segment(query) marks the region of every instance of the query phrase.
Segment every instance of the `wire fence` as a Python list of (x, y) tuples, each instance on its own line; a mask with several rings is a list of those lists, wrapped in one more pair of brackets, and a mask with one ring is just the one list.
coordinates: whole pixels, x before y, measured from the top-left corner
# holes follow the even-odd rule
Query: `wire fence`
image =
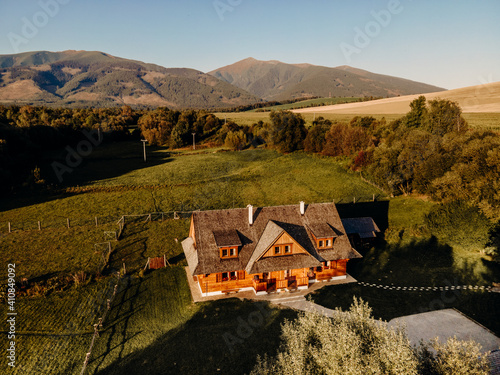
[(193, 211), (170, 211), (168, 212), (159, 212), (139, 214), (124, 215), (118, 218), (115, 216), (103, 216), (85, 217), (81, 216), (72, 218), (66, 217), (60, 217), (49, 219), (26, 221), (8, 221), (0, 222), (0, 233), (10, 233), (16, 231), (29, 231), (36, 230), (40, 231), (48, 229), (83, 227), (95, 227), (106, 226), (110, 224), (118, 224), (121, 230), (124, 230), (120, 225), (136, 222), (159, 221), (189, 218)]
[(86, 354), (84, 362), (81, 370), (80, 375), (84, 374), (90, 359), (96, 341), (99, 336), (99, 329), (102, 328), (106, 320), (107, 315), (111, 309), (111, 307), (116, 295), (119, 290), (119, 286), (122, 279), (119, 277), (116, 284), (115, 284), (112, 296), (106, 300), (106, 307), (102, 317), (98, 318), (97, 324), (94, 324), (94, 332), (89, 349)]
[[(104, 216), (84, 217), (82, 216), (70, 218), (66, 217), (60, 217), (49, 219), (26, 221), (8, 221), (0, 222), (0, 234), (11, 233), (17, 231), (27, 231), (62, 228), (87, 227), (95, 227), (106, 226), (110, 224), (118, 225), (119, 229), (117, 237), (120, 238), (125, 224), (182, 219), (189, 218), (194, 211), (172, 211), (122, 215), (121, 217), (111, 216)], [(333, 202), (337, 204), (372, 202), (378, 201), (386, 199), (386, 196), (382, 194), (373, 194), (370, 196), (362, 196), (344, 197)]]

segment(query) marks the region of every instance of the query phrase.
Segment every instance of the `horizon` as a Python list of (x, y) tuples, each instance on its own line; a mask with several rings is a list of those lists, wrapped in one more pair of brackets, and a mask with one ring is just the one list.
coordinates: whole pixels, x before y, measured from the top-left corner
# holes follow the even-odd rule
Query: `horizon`
[(113, 56), (150, 63), (169, 68), (175, 67), (196, 69), (206, 73), (251, 57), (261, 61), (278, 61), (289, 64), (308, 64), (335, 68), (345, 65), (379, 74), (394, 76), (449, 89), (478, 85), (500, 80), (500, 51), (494, 47), (500, 35), (496, 17), (500, 10), (500, 2), (490, 0), (475, 2), (445, 0), (438, 4), (428, 1), (397, 0), (352, 2), (341, 0), (325, 4), (308, 4), (295, 0), (269, 3), (232, 0), (166, 2), (148, 1), (139, 4), (130, 0), (124, 1), (111, 0), (103, 4), (95, 0), (80, 2), (76, 0), (40, 0), (29, 4), (14, 2), (2, 5), (0, 54), (5, 55), (25, 52), (79, 50), (104, 52)]

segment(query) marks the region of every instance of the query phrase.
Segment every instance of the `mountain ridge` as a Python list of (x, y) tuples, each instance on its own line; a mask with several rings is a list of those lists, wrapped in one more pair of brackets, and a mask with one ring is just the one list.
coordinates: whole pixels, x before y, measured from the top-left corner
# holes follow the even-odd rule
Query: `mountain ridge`
[(120, 105), (167, 106), (173, 108), (215, 108), (256, 103), (260, 99), (238, 88), (195, 69), (185, 68), (166, 68), (158, 65), (117, 57), (98, 51), (69, 51), (60, 52), (40, 51), (30, 52), (13, 55), (0, 55), (0, 102), (16, 102), (35, 104), (47, 104), (67, 106), (113, 106)]
[(166, 106), (177, 109), (184, 108), (221, 108), (252, 104), (264, 100), (284, 100), (318, 96), (324, 97), (333, 96), (352, 97), (377, 96), (381, 97), (432, 92), (444, 90), (437, 87), (396, 77), (382, 75), (348, 66), (332, 68), (305, 63), (297, 64), (287, 64), (277, 60), (263, 61), (250, 57), (207, 73), (192, 68), (167, 68), (159, 65), (118, 57), (100, 51), (68, 50), (55, 52), (47, 51), (36, 51), (10, 55), (0, 55), (0, 103), (8, 103), (65, 106), (118, 106), (126, 104), (140, 106)]
[(234, 85), (266, 100), (281, 100), (293, 98), (316, 96), (394, 96), (443, 91), (443, 88), (402, 78), (379, 74), (348, 66), (341, 66), (333, 68), (304, 63), (300, 64), (289, 64), (280, 62), (276, 60), (264, 61), (250, 57), (214, 70), (207, 73)]

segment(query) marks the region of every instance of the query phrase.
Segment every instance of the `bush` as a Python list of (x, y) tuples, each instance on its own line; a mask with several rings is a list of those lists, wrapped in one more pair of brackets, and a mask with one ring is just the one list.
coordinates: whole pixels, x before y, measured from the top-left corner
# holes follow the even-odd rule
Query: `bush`
[(444, 242), (456, 246), (469, 250), (483, 251), (491, 241), (491, 235), (494, 230), (494, 225), (477, 207), (469, 205), (461, 201), (455, 201), (435, 206), (425, 217), (425, 222), (430, 232)]

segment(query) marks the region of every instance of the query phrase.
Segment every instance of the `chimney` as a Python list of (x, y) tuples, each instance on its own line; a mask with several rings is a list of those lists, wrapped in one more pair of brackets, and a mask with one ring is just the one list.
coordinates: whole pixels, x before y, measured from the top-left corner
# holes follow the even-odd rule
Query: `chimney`
[(247, 204), (248, 211), (248, 215), (249, 225), (251, 226), (253, 223), (253, 206), (249, 204), (248, 206)]
[(305, 205), (304, 201), (300, 201), (300, 214), (303, 216), (305, 213)]

